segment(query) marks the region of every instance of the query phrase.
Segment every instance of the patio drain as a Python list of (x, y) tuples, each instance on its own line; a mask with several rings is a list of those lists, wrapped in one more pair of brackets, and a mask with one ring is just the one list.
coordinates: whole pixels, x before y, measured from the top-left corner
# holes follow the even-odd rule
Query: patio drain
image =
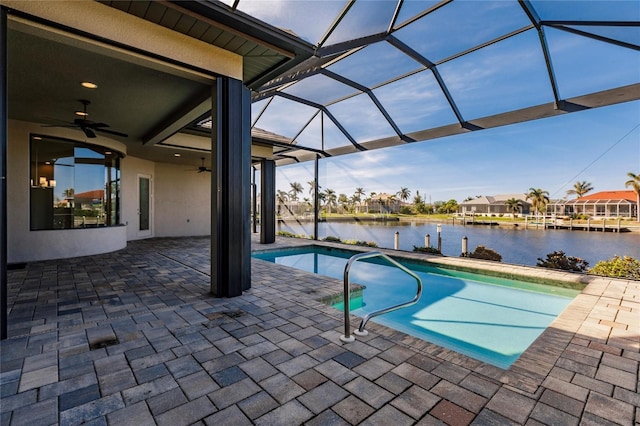
[(95, 350), (112, 346), (119, 344), (119, 342), (117, 338), (107, 338), (103, 339), (97, 340), (89, 344), (90, 350)]

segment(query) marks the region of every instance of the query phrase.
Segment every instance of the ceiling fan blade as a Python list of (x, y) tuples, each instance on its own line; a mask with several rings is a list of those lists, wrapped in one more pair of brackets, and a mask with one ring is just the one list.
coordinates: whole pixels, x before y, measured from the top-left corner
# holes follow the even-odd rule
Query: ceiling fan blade
[(104, 123), (90, 123), (89, 126), (97, 130), (97, 128), (106, 127), (111, 127), (108, 124)]
[(128, 134), (111, 130), (104, 129), (100, 128), (94, 128), (96, 131), (123, 137), (128, 137)]
[(96, 138), (96, 135), (94, 131), (93, 133), (93, 130), (87, 127), (81, 127), (85, 134), (88, 138)]

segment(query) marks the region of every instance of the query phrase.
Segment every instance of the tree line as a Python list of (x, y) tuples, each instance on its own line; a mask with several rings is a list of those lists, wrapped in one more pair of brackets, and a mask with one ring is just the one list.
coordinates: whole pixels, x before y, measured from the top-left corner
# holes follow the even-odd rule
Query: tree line
[[(337, 194), (332, 188), (322, 189), (319, 185), (317, 191), (318, 203), (320, 210), (326, 213), (346, 213), (369, 212), (363, 210), (371, 208), (372, 201), (377, 200), (377, 205), (397, 205), (397, 211), (404, 214), (443, 214), (456, 213), (459, 203), (455, 200), (427, 202), (417, 189), (412, 199), (412, 192), (406, 187), (401, 187), (395, 194), (386, 194), (384, 199), (380, 198), (381, 193), (373, 192), (367, 193), (363, 187), (357, 187), (351, 196), (344, 193)], [(316, 181), (311, 179), (308, 183), (308, 196), (302, 196), (305, 192), (303, 185), (298, 182), (291, 182), (289, 191), (277, 190), (278, 211), (281, 215), (284, 210), (291, 214), (300, 214), (312, 211), (315, 203)], [(524, 201), (530, 202), (533, 212), (537, 214), (545, 214), (547, 206), (550, 200), (548, 191), (539, 188), (531, 187), (527, 193), (524, 200), (513, 198), (506, 200), (505, 204), (513, 214), (520, 212)], [(640, 174), (629, 172), (624, 187), (631, 187), (635, 193), (638, 211), (640, 212)], [(593, 190), (593, 185), (586, 181), (578, 181), (565, 193), (581, 198)], [(469, 196), (465, 201), (472, 200)], [(640, 214), (638, 219), (640, 223)]]
[[(366, 212), (375, 201), (376, 207), (396, 205), (399, 212), (409, 214), (413, 213), (426, 214), (442, 213), (444, 214), (457, 212), (458, 202), (453, 199), (446, 201), (436, 201), (428, 204), (418, 189), (412, 199), (411, 197), (412, 191), (406, 187), (402, 187), (395, 193), (389, 194), (372, 191), (368, 193), (361, 187), (357, 187), (351, 195), (344, 193), (337, 194), (333, 189), (318, 187), (318, 203), (321, 211), (328, 213), (349, 213)], [(276, 196), (280, 213), (284, 210), (292, 214), (299, 214), (312, 211), (315, 202), (316, 184), (314, 180), (308, 182), (308, 196), (305, 196), (304, 186), (298, 182), (291, 182), (289, 191), (277, 190)], [(373, 214), (380, 211), (372, 210)], [(379, 197), (384, 194), (384, 198)]]

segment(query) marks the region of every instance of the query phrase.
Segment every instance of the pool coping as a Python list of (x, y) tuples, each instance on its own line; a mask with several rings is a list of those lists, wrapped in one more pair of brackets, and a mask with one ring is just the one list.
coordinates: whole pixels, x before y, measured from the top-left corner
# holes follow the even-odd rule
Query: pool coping
[[(564, 282), (585, 287), (581, 291), (509, 368), (505, 369), (477, 360), (468, 356), (376, 323), (369, 322), (367, 326), (370, 335), (357, 338), (365, 342), (377, 336), (384, 336), (413, 350), (443, 361), (449, 361), (508, 386), (514, 390), (534, 394), (541, 391), (541, 387), (550, 380), (550, 375), (557, 362), (584, 326), (590, 314), (611, 284), (625, 285), (628, 280), (623, 280), (520, 265), (514, 265), (476, 259), (450, 257), (381, 248), (375, 248), (323, 241), (284, 237), (278, 237), (276, 243), (265, 245), (253, 245), (252, 252), (275, 250), (315, 245), (359, 252), (378, 251), (390, 256), (424, 261), (449, 268), (469, 271), (478, 270), (495, 273), (495, 276), (533, 279), (537, 282)], [(323, 277), (323, 281), (336, 283), (338, 292), (343, 293), (343, 282), (339, 280), (285, 266), (277, 265), (304, 275)], [(336, 295), (330, 286), (322, 290), (323, 295), (312, 300), (322, 305), (327, 293)], [(351, 323), (355, 324), (361, 318), (352, 316)], [(254, 258), (255, 261), (274, 263)], [(326, 305), (331, 310), (336, 311)]]

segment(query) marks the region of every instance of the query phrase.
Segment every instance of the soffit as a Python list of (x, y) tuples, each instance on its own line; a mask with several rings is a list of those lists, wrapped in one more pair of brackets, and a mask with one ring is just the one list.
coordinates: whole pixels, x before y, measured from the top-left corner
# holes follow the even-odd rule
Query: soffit
[(248, 87), (261, 83), (277, 74), (283, 66), (289, 67), (301, 60), (300, 55), (309, 57), (312, 53), (312, 46), (281, 30), (267, 25), (248, 16), (235, 16), (228, 12), (228, 8), (213, 3), (201, 2), (139, 1), (101, 0), (99, 2), (177, 32), (237, 54), (243, 57), (243, 80)]

